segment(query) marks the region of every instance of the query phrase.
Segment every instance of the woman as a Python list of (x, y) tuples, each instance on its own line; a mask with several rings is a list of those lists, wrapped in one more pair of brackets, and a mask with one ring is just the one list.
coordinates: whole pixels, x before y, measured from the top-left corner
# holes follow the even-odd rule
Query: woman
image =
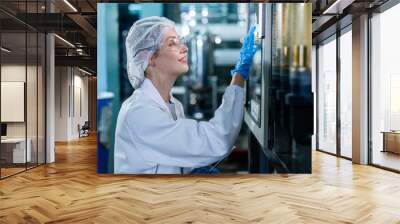
[(244, 79), (247, 79), (251, 61), (255, 51), (253, 27), (245, 39), (240, 55), (240, 59), (232, 71), (232, 80), (230, 85), (225, 91), (222, 104), (215, 112), (214, 117), (208, 122), (185, 119), (183, 108), (180, 102), (172, 96), (171, 90), (177, 78), (188, 71), (187, 56), (188, 49), (181, 41), (174, 27), (174, 23), (163, 17), (149, 17), (137, 21), (131, 28), (126, 39), (128, 74), (130, 82), (135, 89), (133, 93), (122, 105), (118, 116), (115, 139), (114, 167), (115, 173), (154, 174), (181, 174), (194, 173), (197, 168), (207, 166), (226, 157), (231, 152), (233, 143), (237, 137), (241, 127), (243, 117), (244, 89)]

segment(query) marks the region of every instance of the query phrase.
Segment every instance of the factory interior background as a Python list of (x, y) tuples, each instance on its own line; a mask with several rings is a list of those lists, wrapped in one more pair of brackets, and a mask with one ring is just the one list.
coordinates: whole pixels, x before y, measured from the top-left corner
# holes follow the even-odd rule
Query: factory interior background
[[(311, 173), (311, 147), (313, 102), (311, 84), (311, 9), (311, 4), (263, 4), (251, 3), (195, 4), (187, 3), (162, 5), (153, 3), (131, 4), (108, 4), (98, 4), (98, 70), (97, 74), (99, 99), (98, 103), (99, 127), (98, 163), (99, 173), (113, 173), (115, 134), (116, 121), (120, 106), (133, 92), (127, 73), (127, 59), (125, 47), (126, 36), (133, 23), (139, 19), (151, 16), (163, 16), (175, 22), (178, 35), (187, 38), (189, 71), (178, 79), (172, 89), (172, 94), (182, 102), (186, 117), (200, 121), (208, 121), (214, 116), (214, 112), (221, 103), (223, 94), (230, 81), (230, 72), (238, 60), (243, 38), (251, 26), (255, 25), (261, 28), (255, 36), (258, 49), (255, 54), (246, 91), (246, 120), (243, 124), (240, 134), (235, 143), (235, 150), (217, 165), (222, 173), (271, 173), (275, 172), (294, 173)], [(297, 93), (292, 91), (296, 82), (292, 77), (304, 76), (303, 81)], [(269, 74), (267, 64), (271, 64), (274, 73)], [(294, 95), (287, 104), (284, 99), (291, 94)], [(275, 132), (266, 141), (268, 131)], [(265, 151), (270, 154), (270, 162), (266, 162), (268, 156)], [(261, 112), (266, 110), (271, 110), (268, 115)], [(263, 89), (270, 89), (271, 93), (267, 94)], [(252, 151), (249, 150), (249, 144), (253, 144)], [(269, 87), (264, 83), (270, 82)], [(270, 45), (267, 40), (272, 40)]]
[[(1, 112), (0, 181), (0, 222), (15, 223), (31, 218), (38, 222), (71, 220), (77, 222), (98, 216), (99, 222), (113, 222), (117, 213), (123, 219), (141, 222), (179, 222), (205, 219), (209, 215), (222, 222), (244, 223), (260, 221), (273, 222), (299, 221), (397, 223), (400, 219), (398, 210), (400, 159), (400, 69), (397, 56), (400, 49), (400, 31), (395, 28), (400, 20), (400, 3), (396, 0), (307, 0), (297, 4), (310, 6), (309, 24), (286, 30), (309, 42), (284, 46), (285, 38), (282, 17), (266, 13), (270, 8), (264, 3), (132, 3), (110, 0), (1, 0), (0, 5), (0, 108)], [(236, 142), (236, 150), (217, 166), (223, 174), (250, 174), (218, 177), (153, 178), (113, 175), (113, 149), (115, 121), (120, 105), (133, 91), (126, 75), (126, 61), (124, 40), (133, 21), (153, 15), (164, 16), (176, 22), (181, 33), (189, 32), (192, 36), (192, 49), (203, 49), (191, 55), (192, 69), (177, 81), (173, 90), (175, 96), (184, 104), (186, 116), (200, 121), (210, 119), (215, 108), (219, 106), (222, 94), (229, 82), (229, 73), (237, 60), (242, 38), (251, 24), (262, 24), (278, 32), (264, 32), (262, 51), (255, 56), (249, 81), (246, 85), (245, 117), (240, 134)], [(289, 64), (295, 55), (303, 54), (307, 77), (303, 88), (307, 90), (298, 107), (285, 106), (278, 96), (288, 94), (290, 85), (278, 92), (288, 79), (281, 71), (296, 72)], [(185, 204), (176, 193), (183, 189), (200, 203)], [(186, 218), (176, 212), (190, 208), (202, 215)], [(159, 205), (165, 209), (153, 214), (146, 212)], [(238, 200), (237, 204), (223, 201), (229, 195)], [(121, 210), (138, 208), (137, 216)], [(310, 173), (308, 175), (279, 175), (283, 173)], [(86, 214), (90, 206), (97, 207), (91, 211), (93, 216)], [(216, 210), (207, 209), (201, 203), (208, 205)], [(168, 203), (177, 205), (168, 210)], [(309, 29), (308, 33), (297, 29)], [(285, 10), (293, 10), (292, 5)]]

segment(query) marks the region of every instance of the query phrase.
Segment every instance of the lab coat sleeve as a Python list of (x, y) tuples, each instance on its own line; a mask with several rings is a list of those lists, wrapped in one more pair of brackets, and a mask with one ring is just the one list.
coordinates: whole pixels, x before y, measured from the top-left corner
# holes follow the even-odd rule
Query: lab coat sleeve
[[(225, 91), (222, 103), (215, 113), (213, 118), (207, 122), (190, 119), (179, 119), (174, 121), (169, 118), (169, 115), (156, 106), (139, 107), (130, 112), (128, 116), (128, 125), (135, 128), (130, 128), (134, 143), (139, 149), (140, 156), (151, 164), (157, 164), (170, 166), (191, 167), (200, 167), (208, 165), (221, 159), (229, 154), (237, 137), (241, 127), (243, 119), (244, 101), (244, 91), (242, 87), (231, 85)], [(127, 155), (129, 157), (134, 155)]]

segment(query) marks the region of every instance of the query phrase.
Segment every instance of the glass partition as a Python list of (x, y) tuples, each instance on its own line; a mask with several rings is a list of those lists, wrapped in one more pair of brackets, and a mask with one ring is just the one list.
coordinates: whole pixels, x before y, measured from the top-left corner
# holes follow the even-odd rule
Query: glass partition
[[(45, 35), (35, 28), (15, 18), (9, 14), (0, 13), (0, 37), (1, 55), (0, 59), (1, 73), (0, 77), (1, 103), (0, 107), (1, 113), (0, 175), (0, 179), (27, 170), (45, 162), (45, 67), (46, 54), (45, 49), (46, 40)], [(0, 6), (9, 6), (16, 10), (17, 17), (26, 21), (27, 13), (39, 13), (44, 12), (45, 8), (43, 8), (45, 1), (25, 1), (13, 2), (9, 1), (7, 2), (1, 2)]]
[(4, 177), (26, 170), (26, 161), (30, 162), (31, 152), (26, 150), (30, 142), (27, 145), (26, 135), (27, 131), (26, 118), (26, 81), (27, 69), (26, 62), (27, 58), (26, 37), (26, 32), (16, 32), (4, 33), (4, 31), (1, 35), (2, 56), (1, 57), (1, 116), (2, 131), (1, 148), (1, 156), (2, 166), (1, 175)]

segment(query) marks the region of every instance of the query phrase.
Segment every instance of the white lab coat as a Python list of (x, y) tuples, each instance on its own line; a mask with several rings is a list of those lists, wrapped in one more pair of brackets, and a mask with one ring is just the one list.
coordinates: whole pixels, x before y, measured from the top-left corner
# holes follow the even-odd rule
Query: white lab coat
[(244, 89), (234, 84), (226, 88), (221, 106), (216, 110), (213, 118), (207, 122), (185, 118), (182, 104), (171, 95), (171, 100), (175, 105), (177, 120), (174, 120), (168, 107), (157, 90), (148, 78), (143, 83), (122, 105), (118, 117), (115, 136), (114, 163), (114, 172), (118, 174), (173, 174), (188, 173), (194, 168), (206, 166), (222, 159), (230, 153), (240, 130), (243, 119)]

